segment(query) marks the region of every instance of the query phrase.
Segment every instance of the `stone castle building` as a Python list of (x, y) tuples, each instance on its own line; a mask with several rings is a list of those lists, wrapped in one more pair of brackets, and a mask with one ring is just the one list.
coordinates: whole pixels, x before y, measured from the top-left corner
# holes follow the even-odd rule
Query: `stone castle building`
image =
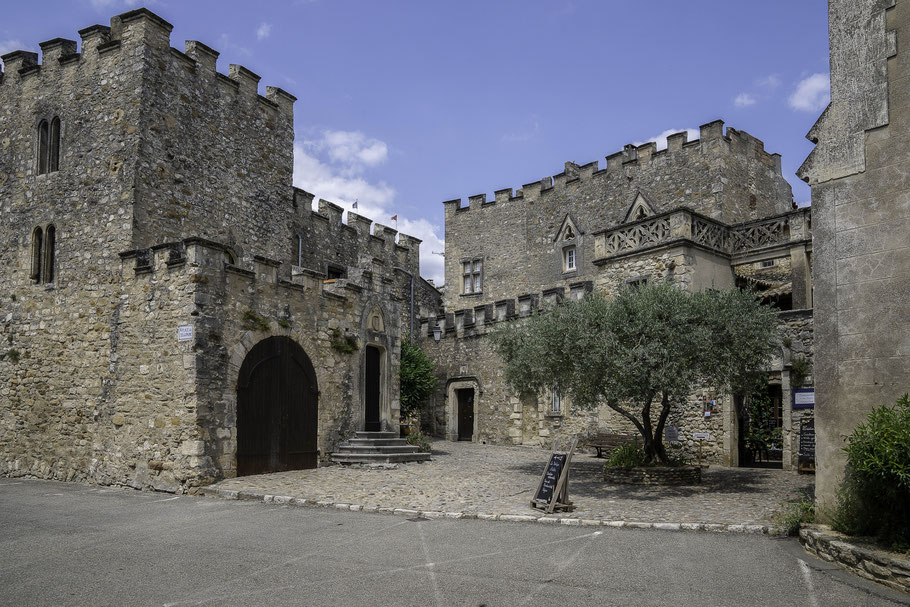
[(906, 138), (910, 114), (910, 4), (907, 0), (830, 0), (829, 7), (831, 102), (807, 136), (817, 145), (798, 173), (811, 185), (815, 222), (815, 239), (818, 261), (814, 268), (818, 299), (818, 329), (815, 373), (818, 387), (818, 451), (817, 498), (824, 507), (833, 505), (845, 464), (844, 441), (872, 408), (893, 403), (910, 389), (910, 186), (907, 169), (910, 164), (910, 143)]
[[(779, 309), (781, 352), (768, 374), (777, 425), (782, 428), (781, 465), (786, 468), (796, 466), (799, 423), (812, 409), (794, 409), (790, 378), (794, 359), (812, 363), (812, 230), (810, 209), (795, 209), (790, 187), (781, 174), (780, 156), (766, 152), (760, 140), (717, 121), (701, 126), (699, 140), (688, 141), (685, 131), (669, 136), (666, 149), (657, 150), (654, 143), (628, 147), (606, 158), (606, 165), (566, 163), (564, 172), (525, 185), (517, 191), (499, 189), (491, 200), (484, 195), (471, 196), (466, 207), (458, 199), (445, 203), (446, 281), (444, 313), (422, 320), (423, 347), (432, 355), (440, 372), (440, 389), (426, 423), (436, 434), (454, 440), (547, 446), (560, 437), (579, 436), (585, 441), (600, 432), (636, 433), (629, 423), (604, 406), (597, 413), (577, 413), (558, 393), (515, 395), (503, 381), (501, 361), (487, 336), (500, 323), (530, 315), (534, 310), (593, 291), (611, 294), (630, 282), (668, 280), (687, 290), (739, 286), (753, 289)], [(699, 453), (710, 462), (737, 466), (746, 447), (740, 439), (745, 413), (729, 396), (706, 389), (691, 396), (689, 405), (673, 414), (670, 441), (693, 458)]]
[[(80, 31), (82, 43), (58, 38), (41, 43), (41, 54), (19, 51), (5, 55), (0, 90), (0, 473), (181, 490), (245, 472), (316, 465), (356, 430), (394, 429), (399, 422), (397, 373), (400, 341), (412, 325), (439, 368), (440, 386), (423, 426), (440, 437), (509, 444), (548, 445), (562, 437), (625, 429), (609, 410), (579, 414), (557, 393), (520, 395), (509, 392), (487, 335), (499, 324), (594, 290), (609, 294), (628, 282), (670, 280), (690, 290), (737, 285), (753, 289), (779, 310), (781, 352), (767, 372), (781, 434), (782, 467), (795, 466), (798, 426), (815, 410), (796, 406), (793, 384), (818, 385), (818, 487), (820, 500), (830, 503), (844, 466), (840, 446), (865, 413), (907, 391), (908, 207), (904, 171), (908, 57), (897, 51), (910, 26), (910, 1), (832, 0), (829, 7), (833, 101), (808, 136), (818, 145), (799, 173), (813, 186), (813, 210), (795, 208), (777, 156), (751, 135), (716, 122), (705, 124), (695, 142), (682, 133), (669, 136), (667, 150), (629, 145), (601, 165), (566, 163), (564, 172), (521, 187), (446, 203), (446, 289), (443, 295), (419, 277), (418, 241), (356, 215), (293, 187), (293, 96), (272, 86), (259, 95), (258, 75), (232, 64), (226, 75), (215, 70), (218, 53), (200, 42), (188, 41), (183, 52), (170, 47), (170, 24), (143, 8)], [(741, 464), (744, 413), (733, 399), (705, 388), (673, 416), (670, 441), (685, 452), (727, 465)], [(818, 347), (814, 347), (814, 300), (818, 299)]]
[(18, 51), (2, 56), (5, 67), (0, 80), (0, 473), (184, 491), (235, 474), (314, 466), (355, 430), (397, 429), (399, 412), (397, 376), (400, 340), (412, 319), (411, 288), (433, 308), (438, 293), (418, 277), (418, 240), (353, 215), (342, 224), (342, 208), (322, 200), (314, 211), (314, 196), (292, 187), (294, 96), (271, 86), (260, 96), (257, 74), (233, 64), (226, 75), (216, 71), (217, 52), (197, 41), (186, 42), (185, 52), (170, 47), (171, 24), (142, 8), (80, 31), (81, 43), (59, 38), (41, 43), (41, 63), (36, 53)]

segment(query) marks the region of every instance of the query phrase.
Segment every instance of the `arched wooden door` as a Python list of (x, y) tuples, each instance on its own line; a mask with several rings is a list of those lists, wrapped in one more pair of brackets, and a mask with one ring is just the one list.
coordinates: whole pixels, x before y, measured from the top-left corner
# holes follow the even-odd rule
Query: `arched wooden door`
[(286, 337), (270, 337), (257, 344), (247, 355), (240, 369), (237, 391), (237, 476), (316, 467), (317, 459), (318, 391), (315, 372), (308, 356), (297, 343)]

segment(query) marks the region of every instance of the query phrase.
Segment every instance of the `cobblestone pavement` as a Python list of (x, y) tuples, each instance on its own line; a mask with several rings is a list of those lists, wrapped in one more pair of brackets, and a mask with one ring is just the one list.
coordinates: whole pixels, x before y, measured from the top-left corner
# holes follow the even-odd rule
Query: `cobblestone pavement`
[[(493, 446), (461, 442), (434, 441), (432, 462), (401, 464), (392, 470), (355, 466), (331, 466), (315, 469), (227, 479), (212, 487), (213, 493), (238, 491), (376, 508), (397, 508), (439, 512), (461, 512), (478, 515), (489, 514), (540, 515), (541, 511), (530, 508), (529, 501), (549, 457), (549, 452), (538, 448)], [(775, 470), (712, 467), (703, 471), (701, 486), (675, 487), (648, 487), (606, 484), (603, 480), (604, 460), (585, 454), (575, 454), (571, 463), (570, 496), (576, 507), (574, 512), (560, 516), (608, 521), (738, 524), (768, 524), (781, 501), (812, 490), (815, 477)]]

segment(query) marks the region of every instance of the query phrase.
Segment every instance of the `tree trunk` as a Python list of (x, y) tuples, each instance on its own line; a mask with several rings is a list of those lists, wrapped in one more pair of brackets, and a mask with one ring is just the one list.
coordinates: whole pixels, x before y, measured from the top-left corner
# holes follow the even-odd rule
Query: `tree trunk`
[(661, 409), (655, 433), (655, 451), (662, 463), (667, 464), (668, 459), (663, 442), (663, 435), (665, 424), (671, 409), (669, 396), (664, 392), (661, 401)]

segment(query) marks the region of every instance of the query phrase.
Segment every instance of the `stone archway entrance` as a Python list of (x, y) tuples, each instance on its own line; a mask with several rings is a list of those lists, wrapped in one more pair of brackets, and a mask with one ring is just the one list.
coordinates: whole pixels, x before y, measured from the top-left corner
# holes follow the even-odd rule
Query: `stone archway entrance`
[(311, 361), (301, 347), (291, 339), (279, 336), (267, 338), (254, 346), (247, 355), (240, 369), (237, 388), (237, 476), (317, 467), (318, 389), (316, 377)]
[(455, 390), (457, 402), (457, 436), (459, 441), (471, 441), (473, 437), (475, 421), (474, 415), (475, 405), (475, 392), (473, 387), (469, 388), (461, 388)]

